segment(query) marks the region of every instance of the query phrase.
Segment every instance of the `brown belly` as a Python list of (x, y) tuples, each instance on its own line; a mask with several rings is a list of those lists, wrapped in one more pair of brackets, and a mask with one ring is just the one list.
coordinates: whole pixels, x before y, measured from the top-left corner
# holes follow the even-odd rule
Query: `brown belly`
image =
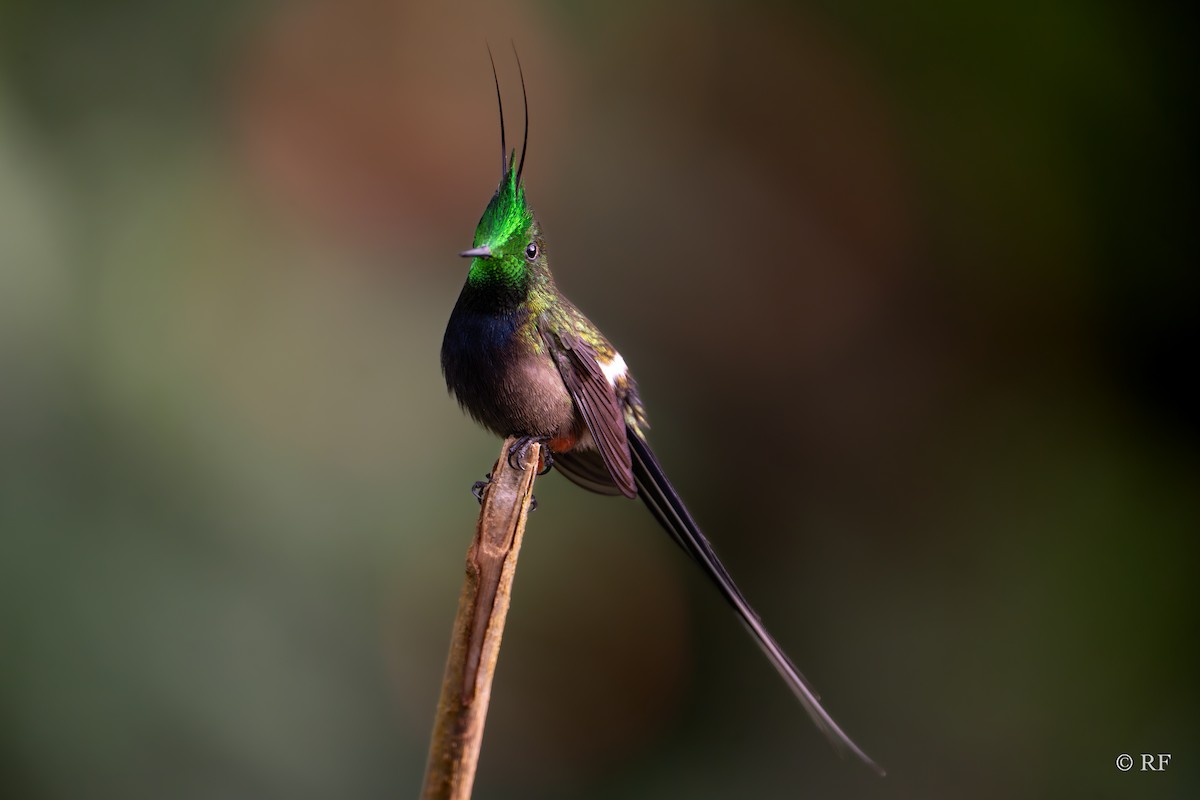
[(538, 347), (524, 328), (528, 321), (520, 314), (505, 316), (473, 308), (460, 297), (447, 328), (442, 351), (442, 366), (449, 386), (465, 410), (486, 428), (501, 436), (533, 436), (559, 440), (564, 446), (582, 434), (585, 427), (554, 363), (545, 349)]
[(501, 426), (493, 429), (501, 435), (522, 435), (548, 437), (552, 440), (551, 449), (561, 451), (571, 448), (582, 433), (585, 427), (555, 365), (547, 358), (533, 357), (521, 361), (509, 370), (499, 389), (498, 403), (503, 409)]

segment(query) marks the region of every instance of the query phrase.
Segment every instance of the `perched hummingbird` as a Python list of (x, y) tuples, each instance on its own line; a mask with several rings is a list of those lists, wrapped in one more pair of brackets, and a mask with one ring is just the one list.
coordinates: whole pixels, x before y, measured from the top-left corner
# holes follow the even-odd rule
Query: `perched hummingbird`
[(539, 222), (526, 201), (522, 175), (528, 139), (528, 102), (521, 73), (526, 125), (519, 164), (507, 151), (500, 89), (493, 60), (492, 67), (500, 110), (502, 177), (476, 228), (472, 248), (459, 254), (471, 260), (468, 275), (445, 330), (441, 354), (442, 368), (449, 388), (463, 408), (484, 427), (503, 437), (520, 437), (509, 455), (510, 463), (536, 441), (549, 451), (546, 461), (574, 483), (599, 494), (640, 498), (657, 520), (715, 584), (818, 727), (841, 750), (848, 750), (881, 775), (885, 772), (844, 733), (742, 595), (668, 479), (647, 442), (645, 412), (626, 362), (602, 333), (557, 288), (550, 272), (546, 245)]

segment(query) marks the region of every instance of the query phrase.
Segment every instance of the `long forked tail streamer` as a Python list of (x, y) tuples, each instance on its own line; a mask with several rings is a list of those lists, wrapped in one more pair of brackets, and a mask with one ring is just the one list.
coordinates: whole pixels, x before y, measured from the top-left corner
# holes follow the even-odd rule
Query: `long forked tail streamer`
[(804, 707), (816, 725), (841, 753), (848, 750), (881, 776), (887, 774), (838, 725), (820, 703), (818, 696), (767, 630), (729, 575), (669, 481), (647, 443), (634, 431), (626, 430), (633, 461), (633, 470), (640, 497), (658, 521), (689, 556), (697, 562), (718, 587), (769, 660)]

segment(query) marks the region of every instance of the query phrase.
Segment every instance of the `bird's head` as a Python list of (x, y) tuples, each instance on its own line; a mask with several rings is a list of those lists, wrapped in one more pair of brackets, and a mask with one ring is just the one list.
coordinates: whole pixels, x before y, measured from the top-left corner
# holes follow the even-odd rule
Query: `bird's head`
[(533, 268), (544, 265), (543, 245), (537, 220), (526, 201), (522, 173), (528, 141), (528, 106), (522, 70), (521, 76), (522, 92), (525, 103), (525, 128), (519, 163), (515, 148), (509, 156), (506, 147), (502, 101), (493, 59), (492, 65), (500, 114), (502, 173), (500, 184), (484, 211), (476, 229), (471, 249), (461, 252), (460, 256), (472, 259), (467, 283), (477, 286), (497, 285), (510, 289), (524, 289)]
[(533, 213), (526, 201), (524, 187), (520, 180), (519, 168), (515, 163), (514, 151), (496, 191), (483, 213), (475, 232), (472, 249), (461, 252), (460, 256), (472, 258), (468, 280), (474, 282), (500, 279), (507, 283), (518, 281), (541, 259), (542, 244), (539, 230)]

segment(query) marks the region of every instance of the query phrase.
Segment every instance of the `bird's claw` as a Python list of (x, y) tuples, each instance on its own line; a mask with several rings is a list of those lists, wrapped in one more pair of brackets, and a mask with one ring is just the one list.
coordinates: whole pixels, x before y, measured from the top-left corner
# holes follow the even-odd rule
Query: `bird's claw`
[[(553, 464), (553, 457), (547, 445), (548, 437), (525, 436), (517, 439), (509, 450), (507, 456), (507, 460), (510, 467), (516, 470), (521, 470), (531, 445), (535, 443), (542, 445), (540, 453), (540, 468), (536, 475), (543, 475), (550, 471)], [(484, 480), (475, 482), (471, 488), (471, 493), (481, 505), (484, 494), (492, 479), (492, 472), (485, 475)], [(536, 496), (532, 496), (529, 511), (535, 511), (538, 505)]]
[(542, 445), (540, 452), (540, 468), (536, 475), (543, 475), (550, 471), (553, 464), (553, 457), (547, 445), (548, 437), (530, 436), (524, 436), (517, 439), (509, 450), (507, 458), (509, 466), (514, 469), (519, 470), (527, 455), (531, 445), (535, 443)]
[(475, 482), (471, 488), (471, 493), (480, 504), (482, 504), (484, 492), (491, 482), (491, 473), (486, 473), (484, 480)]

